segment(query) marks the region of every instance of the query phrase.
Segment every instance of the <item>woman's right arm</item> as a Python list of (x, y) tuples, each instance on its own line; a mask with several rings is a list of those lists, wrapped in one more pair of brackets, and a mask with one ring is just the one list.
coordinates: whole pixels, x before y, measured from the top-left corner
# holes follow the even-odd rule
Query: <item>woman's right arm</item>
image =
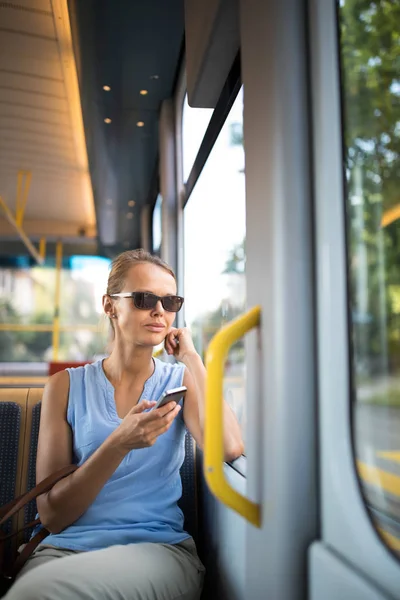
[[(43, 526), (52, 533), (58, 533), (78, 519), (93, 502), (100, 491), (127, 454), (133, 449), (153, 445), (159, 435), (166, 431), (179, 411), (178, 407), (168, 413), (166, 407), (147, 413), (142, 412), (154, 404), (143, 400), (131, 410), (120, 425), (93, 454), (90, 458), (73, 473), (56, 484), (51, 491), (38, 497), (37, 502), (38, 512)], [(42, 402), (37, 458), (36, 479), (38, 483), (58, 470), (72, 463), (72, 432), (67, 420), (67, 414), (69, 387), (69, 375), (67, 371), (62, 371), (51, 377), (45, 387)]]

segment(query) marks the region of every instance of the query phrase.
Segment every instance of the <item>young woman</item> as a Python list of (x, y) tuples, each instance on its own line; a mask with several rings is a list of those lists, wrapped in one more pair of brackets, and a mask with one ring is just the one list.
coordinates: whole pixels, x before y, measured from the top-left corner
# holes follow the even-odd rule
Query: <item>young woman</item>
[[(78, 464), (78, 469), (36, 500), (42, 523), (51, 533), (37, 549), (6, 596), (7, 600), (65, 600), (69, 599), (106, 600), (193, 600), (200, 597), (204, 571), (192, 539), (183, 529), (183, 516), (177, 504), (181, 494), (180, 468), (184, 458), (185, 425), (199, 446), (203, 446), (205, 368), (194, 347), (189, 330), (173, 328), (175, 314), (182, 308), (183, 298), (177, 296), (175, 275), (166, 263), (142, 250), (124, 252), (113, 261), (103, 305), (112, 327), (114, 338), (113, 349), (109, 357), (86, 366), (61, 372), (51, 377), (44, 390), (37, 457), (37, 482), (70, 463)], [(227, 461), (238, 457), (243, 449), (240, 428), (232, 411), (225, 404), (225, 454)], [(160, 408), (149, 411), (164, 391), (183, 385), (188, 388), (183, 404), (171, 402)], [(182, 364), (170, 364), (152, 358), (153, 347), (164, 341), (167, 354), (174, 356)]]

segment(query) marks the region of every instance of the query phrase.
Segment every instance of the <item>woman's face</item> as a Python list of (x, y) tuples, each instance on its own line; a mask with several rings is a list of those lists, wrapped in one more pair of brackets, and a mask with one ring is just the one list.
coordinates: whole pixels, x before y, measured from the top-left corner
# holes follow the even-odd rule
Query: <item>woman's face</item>
[[(159, 300), (154, 309), (144, 310), (136, 308), (132, 298), (113, 298), (113, 314), (118, 315), (113, 321), (115, 330), (118, 331), (119, 337), (127, 343), (142, 346), (156, 346), (163, 341), (174, 321), (176, 313), (166, 311)], [(120, 292), (150, 292), (158, 296), (176, 295), (177, 291), (175, 279), (165, 269), (149, 263), (142, 263), (131, 267), (127, 274), (124, 285)], [(162, 325), (162, 327), (155, 327), (155, 325)]]

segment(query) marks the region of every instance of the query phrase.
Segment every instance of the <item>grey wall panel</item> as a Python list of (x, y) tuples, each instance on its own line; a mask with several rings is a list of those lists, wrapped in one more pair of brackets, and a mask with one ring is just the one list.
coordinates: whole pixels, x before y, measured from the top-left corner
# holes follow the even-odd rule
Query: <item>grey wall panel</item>
[(382, 594), (376, 587), (359, 575), (356, 571), (340, 560), (337, 555), (330, 551), (320, 543), (315, 543), (310, 550), (310, 600), (389, 600), (389, 596)]

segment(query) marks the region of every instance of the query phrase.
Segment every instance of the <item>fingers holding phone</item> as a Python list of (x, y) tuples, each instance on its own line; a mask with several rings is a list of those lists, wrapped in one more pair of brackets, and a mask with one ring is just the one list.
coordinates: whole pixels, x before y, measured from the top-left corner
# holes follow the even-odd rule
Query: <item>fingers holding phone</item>
[(132, 408), (112, 435), (115, 439), (115, 442), (123, 453), (127, 453), (134, 449), (142, 448), (152, 446), (160, 435), (168, 431), (172, 423), (181, 410), (181, 406), (178, 403), (186, 391), (186, 388), (176, 388), (166, 392), (157, 402), (144, 400)]
[(155, 405), (151, 410), (156, 410), (172, 402), (178, 403), (182, 398), (184, 398), (187, 391), (187, 386), (182, 386), (180, 387), (171, 389), (164, 392)]

